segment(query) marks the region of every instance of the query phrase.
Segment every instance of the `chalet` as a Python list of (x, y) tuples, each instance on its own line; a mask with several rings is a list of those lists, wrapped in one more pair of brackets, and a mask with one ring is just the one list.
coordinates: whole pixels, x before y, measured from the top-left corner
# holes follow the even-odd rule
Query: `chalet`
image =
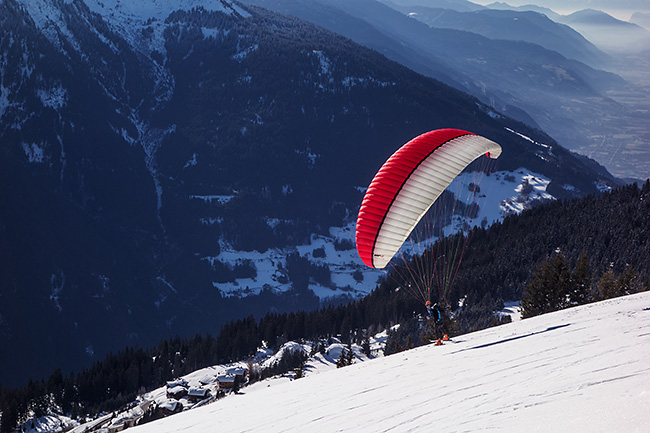
[(159, 404), (158, 409), (162, 415), (167, 416), (181, 412), (183, 410), (183, 406), (180, 401), (168, 399), (164, 401)]
[(237, 367), (232, 367), (228, 369), (227, 370), (226, 374), (228, 375), (232, 375), (240, 379), (240, 383), (244, 382), (248, 374), (248, 370), (247, 368)]
[(188, 392), (188, 400), (191, 402), (195, 402), (206, 399), (210, 396), (209, 390), (206, 388), (190, 388)]
[(217, 376), (218, 389), (221, 390), (228, 389), (232, 389), (234, 386), (236, 376), (235, 375), (223, 374), (225, 375), (221, 375)]
[(167, 389), (167, 393), (166, 394), (168, 398), (174, 399), (178, 400), (188, 395), (188, 389), (182, 386), (175, 386), (175, 387)]

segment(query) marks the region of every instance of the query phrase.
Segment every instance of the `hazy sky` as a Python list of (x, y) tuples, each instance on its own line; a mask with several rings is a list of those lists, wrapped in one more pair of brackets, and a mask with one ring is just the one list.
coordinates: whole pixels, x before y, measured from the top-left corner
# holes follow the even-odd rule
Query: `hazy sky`
[(650, 12), (650, 0), (472, 0), (472, 2), (483, 5), (489, 4), (498, 1), (504, 2), (514, 6), (520, 6), (528, 4), (535, 4), (535, 5), (549, 8), (560, 14), (566, 14), (585, 9), (597, 9), (602, 10), (619, 19), (627, 21), (634, 12)]

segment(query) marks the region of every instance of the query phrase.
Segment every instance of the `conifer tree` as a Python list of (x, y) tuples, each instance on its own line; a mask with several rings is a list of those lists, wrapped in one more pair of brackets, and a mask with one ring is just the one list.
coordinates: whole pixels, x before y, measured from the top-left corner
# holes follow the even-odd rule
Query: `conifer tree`
[(522, 318), (534, 317), (534, 316), (545, 313), (544, 308), (547, 304), (546, 299), (547, 298), (545, 281), (549, 266), (547, 262), (539, 265), (534, 271), (532, 280), (526, 285), (521, 303)]
[(348, 350), (347, 352), (345, 362), (347, 363), (344, 365), (352, 365), (354, 360), (354, 353), (351, 346), (351, 343), (349, 343), (348, 346)]
[(552, 288), (550, 302), (551, 311), (555, 311), (569, 307), (571, 304), (572, 289), (571, 284), (572, 277), (568, 260), (565, 257), (560, 251), (551, 258), (551, 280)]
[(363, 338), (361, 346), (364, 354), (369, 357), (371, 356), (371, 350), (370, 341), (366, 333)]
[(579, 258), (571, 278), (571, 289), (569, 294), (571, 305), (583, 305), (593, 301), (593, 297), (591, 289), (592, 279), (589, 264), (588, 254), (583, 251)]
[(632, 294), (644, 290), (643, 285), (640, 280), (639, 275), (632, 266), (627, 266), (623, 272), (617, 277), (615, 275), (612, 269), (603, 274), (598, 284), (598, 289), (601, 299), (607, 299)]
[(597, 285), (599, 295), (601, 299), (607, 299), (619, 296), (616, 278), (612, 269), (611, 268), (603, 274), (600, 279)]
[(298, 379), (304, 377), (304, 373), (303, 371), (304, 367), (304, 363), (301, 363), (295, 371), (294, 379)]
[(318, 354), (318, 347), (319, 343), (318, 341), (314, 341), (311, 346), (309, 357), (312, 357), (316, 355), (317, 352)]
[(570, 280), (571, 276), (568, 263), (561, 252), (558, 252), (548, 261), (539, 265), (535, 271), (532, 279), (526, 286), (521, 304), (522, 308), (522, 317), (525, 318), (547, 313), (565, 308), (570, 305), (570, 295), (571, 289)]
[(337, 368), (340, 368), (346, 365), (346, 360), (347, 356), (345, 348), (343, 348), (341, 352), (340, 356), (336, 363)]
[(637, 293), (641, 290), (641, 283), (639, 277), (639, 275), (636, 271), (632, 266), (627, 266), (623, 272), (619, 277), (617, 281), (618, 291), (621, 296)]

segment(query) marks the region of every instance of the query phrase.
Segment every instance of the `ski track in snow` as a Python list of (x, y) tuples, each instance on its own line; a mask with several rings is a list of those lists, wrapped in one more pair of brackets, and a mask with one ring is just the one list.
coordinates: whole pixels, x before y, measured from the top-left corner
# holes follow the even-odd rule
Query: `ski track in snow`
[(348, 432), (395, 432), (426, 431), (455, 432), (629, 432), (646, 433), (650, 431), (650, 293), (643, 293), (553, 313), (461, 336), (454, 342), (438, 347), (430, 345), (338, 369), (333, 369), (292, 381), (264, 381), (242, 389), (240, 395), (231, 395), (215, 403), (135, 428), (132, 433), (197, 432), (300, 432), (307, 431)]

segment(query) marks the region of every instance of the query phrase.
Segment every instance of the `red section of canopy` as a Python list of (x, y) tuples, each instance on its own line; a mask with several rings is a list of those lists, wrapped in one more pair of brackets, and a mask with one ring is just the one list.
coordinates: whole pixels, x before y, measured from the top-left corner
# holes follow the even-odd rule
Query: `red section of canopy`
[(395, 198), (408, 178), (417, 168), (435, 149), (456, 138), (466, 135), (476, 135), (466, 131), (455, 129), (439, 129), (422, 134), (405, 144), (392, 155), (384, 164), (375, 176), (367, 190), (361, 205), (356, 226), (356, 240), (357, 250), (363, 262), (368, 266), (374, 268), (373, 257), (374, 245), (385, 217)]

